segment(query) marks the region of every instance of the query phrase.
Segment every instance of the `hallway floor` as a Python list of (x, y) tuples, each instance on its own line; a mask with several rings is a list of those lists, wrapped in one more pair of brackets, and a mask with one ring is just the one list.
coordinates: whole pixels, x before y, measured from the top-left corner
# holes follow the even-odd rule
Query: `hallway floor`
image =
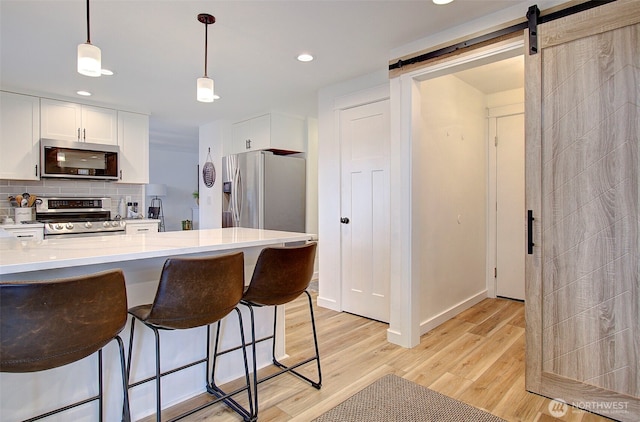
[[(502, 299), (485, 300), (422, 336), (420, 344), (412, 349), (406, 349), (386, 342), (386, 324), (345, 313), (340, 313), (321, 308), (315, 308), (318, 328), (323, 376), (322, 390), (317, 390), (292, 376), (283, 375), (260, 385), (260, 421), (294, 421), (307, 422), (333, 407), (385, 374), (392, 373), (511, 421), (551, 421), (558, 420), (578, 422), (608, 421), (608, 419), (572, 408), (561, 420), (551, 417), (549, 409), (550, 399), (526, 392), (524, 386), (525, 350), (525, 323), (523, 303)], [(308, 312), (304, 296), (287, 305), (286, 315), (287, 352), (292, 356), (307, 357), (311, 355), (310, 328), (307, 324)], [(240, 417), (222, 405), (217, 404), (185, 419), (185, 421), (241, 421)], [(202, 395), (165, 412), (166, 418), (172, 410), (180, 411), (208, 397)], [(260, 374), (269, 372), (267, 367)]]

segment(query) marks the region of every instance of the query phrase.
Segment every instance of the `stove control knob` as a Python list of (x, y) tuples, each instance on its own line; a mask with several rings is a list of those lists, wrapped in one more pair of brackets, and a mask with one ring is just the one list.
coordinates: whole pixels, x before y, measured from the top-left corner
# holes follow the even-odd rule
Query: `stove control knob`
[(104, 228), (109, 227), (110, 223), (107, 221), (106, 220), (103, 224), (103, 226), (106, 227)]
[(90, 222), (85, 222), (84, 226), (86, 227), (84, 228), (90, 228), (92, 227), (92, 223)]
[(48, 223), (48, 227), (52, 230), (56, 229), (55, 228), (55, 225), (52, 223)]
[(60, 230), (61, 230), (65, 227), (60, 223), (58, 223), (55, 225), (55, 229)]
[(73, 224), (69, 222), (69, 223), (66, 224), (66, 228), (70, 230), (74, 228), (74, 225)]
[(119, 226), (119, 222), (117, 221), (112, 221), (111, 225), (113, 226), (111, 227), (117, 227)]

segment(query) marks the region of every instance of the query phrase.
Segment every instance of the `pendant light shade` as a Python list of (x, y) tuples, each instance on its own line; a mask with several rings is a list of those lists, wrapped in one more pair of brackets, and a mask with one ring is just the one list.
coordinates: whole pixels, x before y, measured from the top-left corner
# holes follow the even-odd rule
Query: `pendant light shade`
[(214, 102), (214, 81), (207, 76), (207, 60), (208, 38), (208, 25), (215, 23), (215, 17), (209, 14), (199, 14), (197, 18), (199, 22), (203, 23), (205, 26), (205, 53), (204, 76), (197, 79), (197, 100), (200, 102)]
[(90, 37), (90, 17), (89, 0), (86, 0), (87, 24), (87, 39), (86, 43), (80, 44), (78, 45), (77, 54), (77, 70), (80, 74), (92, 77), (97, 77), (101, 76), (101, 50), (97, 47), (91, 44)]
[(80, 74), (93, 77), (97, 77), (101, 76), (101, 50), (97, 47), (89, 43), (78, 44), (77, 55), (78, 56), (77, 63), (77, 70)]
[(197, 79), (197, 100), (201, 102), (214, 102), (214, 81), (207, 77), (202, 77)]

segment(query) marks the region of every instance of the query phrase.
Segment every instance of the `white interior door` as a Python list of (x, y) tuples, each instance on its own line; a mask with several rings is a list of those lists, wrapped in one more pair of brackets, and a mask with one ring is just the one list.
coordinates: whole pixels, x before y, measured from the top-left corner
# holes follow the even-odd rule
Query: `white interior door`
[(525, 200), (524, 157), (524, 114), (511, 115), (495, 118), (496, 160), (496, 271), (496, 295), (514, 299), (525, 300)]
[(340, 111), (341, 163), (341, 190), (342, 289), (342, 309), (348, 312), (385, 322), (389, 322), (390, 246), (389, 155), (390, 130), (389, 107), (389, 100), (385, 100)]

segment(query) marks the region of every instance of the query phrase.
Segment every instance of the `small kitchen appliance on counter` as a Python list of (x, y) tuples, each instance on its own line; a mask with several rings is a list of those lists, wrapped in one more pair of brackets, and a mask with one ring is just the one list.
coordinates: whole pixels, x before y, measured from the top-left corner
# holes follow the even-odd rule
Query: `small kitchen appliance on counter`
[(40, 198), (43, 202), (36, 204), (36, 221), (44, 223), (44, 238), (50, 238), (54, 236), (75, 237), (98, 235), (125, 234), (125, 221), (111, 219), (111, 198), (65, 198), (57, 197), (55, 198)]

